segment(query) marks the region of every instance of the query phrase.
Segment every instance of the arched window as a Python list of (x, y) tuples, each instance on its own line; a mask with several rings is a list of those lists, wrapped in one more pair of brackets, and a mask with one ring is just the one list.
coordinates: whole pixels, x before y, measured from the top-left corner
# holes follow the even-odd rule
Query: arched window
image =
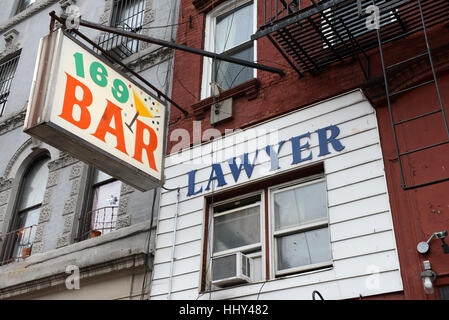
[(3, 240), (3, 255), (2, 263), (22, 260), (30, 256), (35, 236), (41, 208), (48, 177), (48, 163), (50, 158), (46, 156), (35, 160), (25, 173), (22, 179), (18, 195), (18, 199), (10, 230)]

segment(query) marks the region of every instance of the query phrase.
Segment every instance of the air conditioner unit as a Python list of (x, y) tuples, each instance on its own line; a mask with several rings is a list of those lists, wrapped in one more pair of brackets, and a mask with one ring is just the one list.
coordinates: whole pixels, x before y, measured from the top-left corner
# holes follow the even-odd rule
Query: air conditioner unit
[(246, 283), (251, 281), (250, 276), (250, 263), (251, 259), (240, 252), (233, 253), (233, 254), (212, 258), (212, 284), (218, 287), (221, 287), (229, 285), (242, 283)]

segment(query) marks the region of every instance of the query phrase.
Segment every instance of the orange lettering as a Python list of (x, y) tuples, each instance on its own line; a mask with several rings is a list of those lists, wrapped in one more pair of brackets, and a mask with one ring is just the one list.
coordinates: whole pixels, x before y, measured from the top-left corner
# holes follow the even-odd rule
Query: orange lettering
[[(136, 122), (136, 133), (135, 148), (135, 152), (133, 158), (139, 162), (143, 163), (142, 158), (142, 151), (144, 150), (146, 151), (150, 168), (156, 171), (158, 171), (155, 163), (154, 152), (157, 146), (157, 135), (153, 129), (137, 119)], [(149, 145), (145, 144), (143, 140), (145, 130), (149, 132)]]
[[(122, 115), (121, 114), (122, 110), (118, 106), (111, 102), (112, 101), (107, 100), (107, 105), (102, 117), (99, 123), (96, 132), (92, 135), (104, 142), (106, 142), (105, 139), (106, 134), (109, 133), (116, 137), (117, 143), (115, 148), (120, 151), (128, 155), (126, 149), (123, 127)], [(109, 125), (114, 118), (114, 123), (115, 129)]]
[[(93, 99), (92, 94), (88, 87), (73, 77), (66, 73), (67, 77), (67, 81), (62, 113), (58, 116), (63, 119), (82, 129), (86, 129), (90, 126), (91, 118), (89, 110), (87, 109), (92, 103)], [(78, 105), (81, 111), (80, 118), (78, 121), (73, 118), (73, 110), (75, 105)], [(77, 99), (75, 94), (77, 86), (83, 89), (83, 93), (82, 101)]]

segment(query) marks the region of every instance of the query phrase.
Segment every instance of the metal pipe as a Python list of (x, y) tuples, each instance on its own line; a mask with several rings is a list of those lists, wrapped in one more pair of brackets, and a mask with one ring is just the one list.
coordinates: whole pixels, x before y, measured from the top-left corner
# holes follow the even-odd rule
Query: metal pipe
[[(280, 69), (259, 64), (241, 59), (230, 57), (225, 55), (190, 47), (180, 44), (158, 39), (128, 31), (101, 25), (84, 20), (80, 20), (80, 25), (85, 27), (115, 34), (142, 41), (170, 48), (204, 56), (211, 58), (245, 66), (265, 71), (279, 74), (283, 76), (285, 75), (284, 71)], [(64, 15), (55, 19), (64, 21), (67, 17)], [(56, 16), (56, 14), (52, 11), (51, 16)]]
[(167, 300), (171, 300), (172, 286), (173, 276), (174, 270), (175, 250), (176, 240), (177, 224), (178, 216), (179, 204), (180, 192), (180, 188), (177, 188), (177, 192), (176, 205), (174, 220), (173, 238), (172, 249), (172, 254), (170, 264), (169, 284)]

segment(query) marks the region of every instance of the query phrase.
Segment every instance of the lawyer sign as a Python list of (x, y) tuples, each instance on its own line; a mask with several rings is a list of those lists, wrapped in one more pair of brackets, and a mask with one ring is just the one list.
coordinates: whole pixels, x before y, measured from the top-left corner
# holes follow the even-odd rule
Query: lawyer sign
[(164, 151), (166, 132), (167, 107), (142, 88), (127, 76), (116, 70), (106, 61), (60, 30), (42, 38), (24, 128), (25, 132), (61, 150), (65, 151), (103, 171), (143, 191), (162, 185)]

